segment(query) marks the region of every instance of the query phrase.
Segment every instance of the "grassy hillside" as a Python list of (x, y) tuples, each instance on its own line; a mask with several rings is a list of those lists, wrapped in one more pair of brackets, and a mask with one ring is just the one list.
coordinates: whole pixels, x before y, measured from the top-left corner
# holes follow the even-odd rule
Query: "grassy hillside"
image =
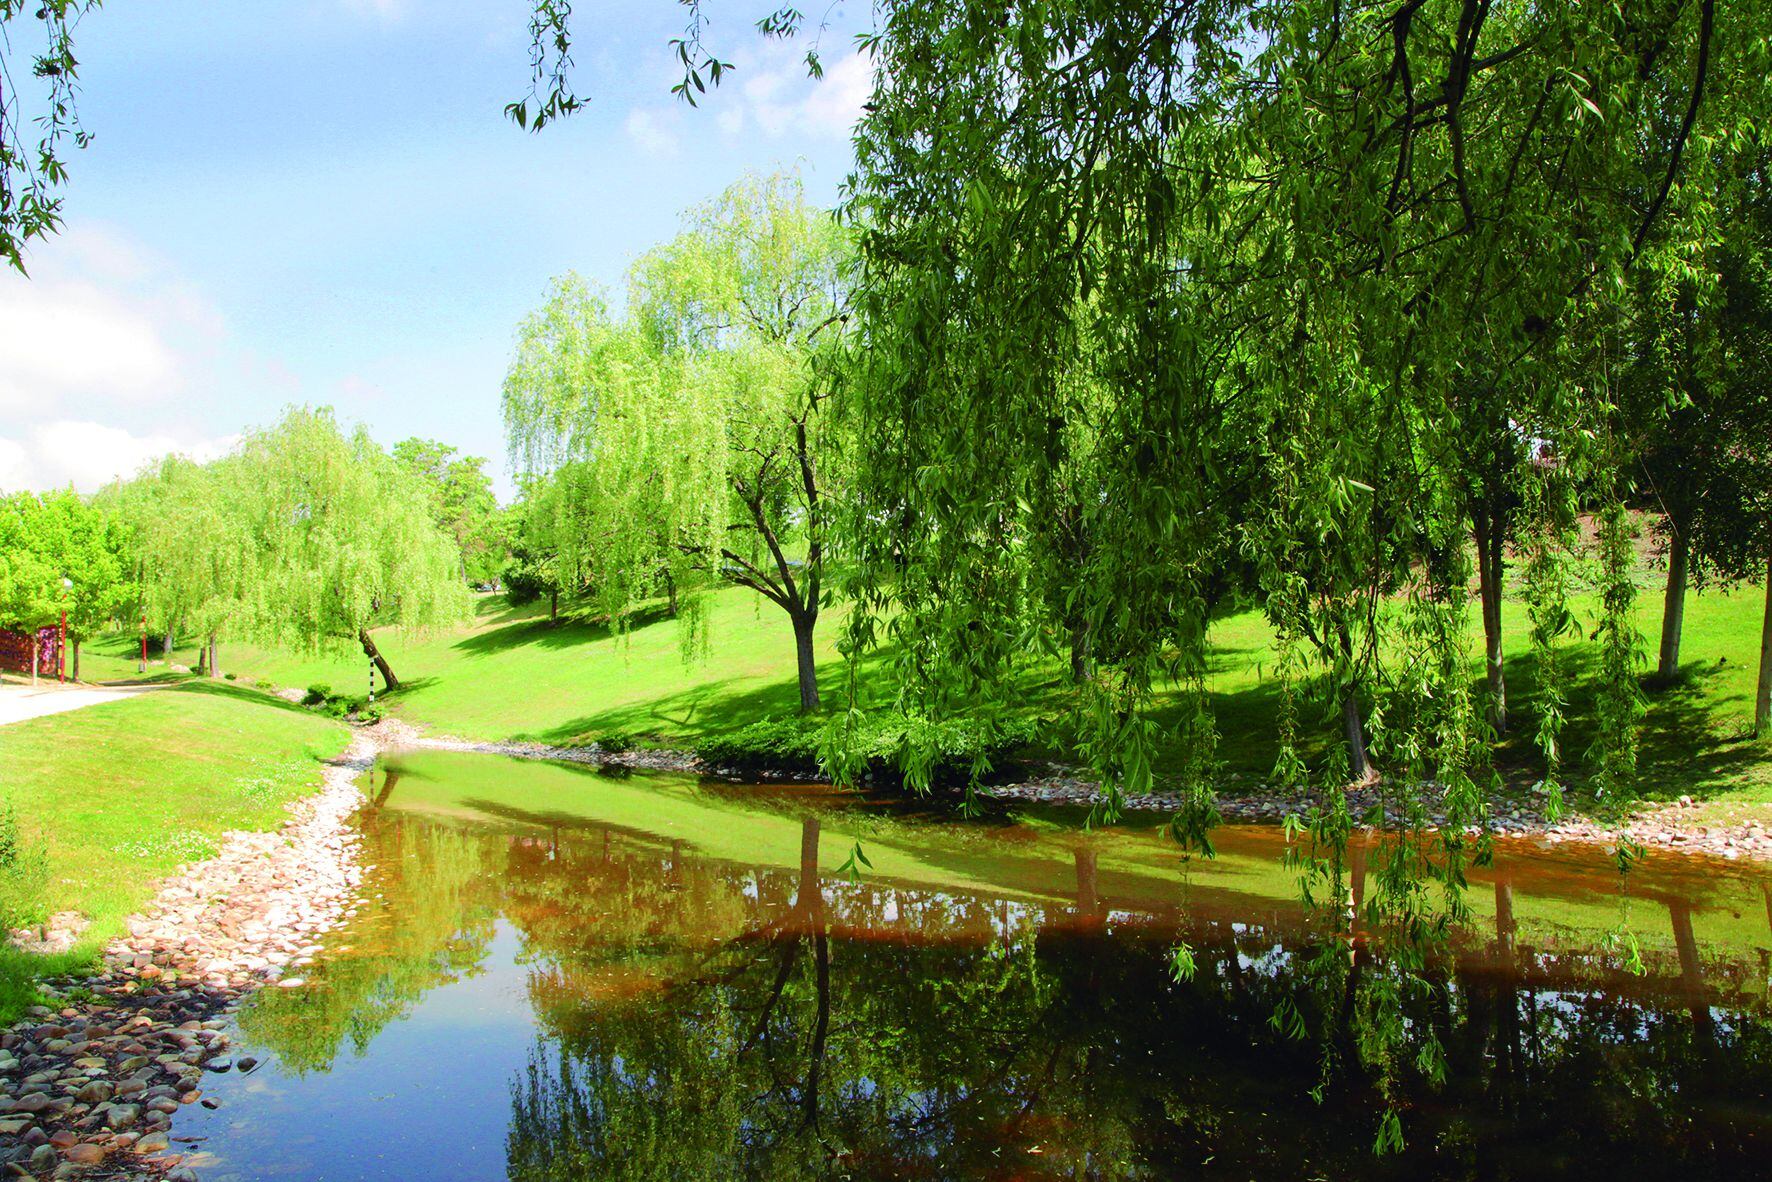
[[(569, 610), (554, 624), (541, 608), (511, 610), (500, 597), (483, 597), (471, 627), (429, 636), (381, 635), (379, 641), (408, 687), (394, 700), (398, 715), (442, 733), (481, 739), (525, 737), (569, 745), (620, 732), (655, 744), (678, 744), (797, 709), (791, 633), (783, 614), (740, 588), (710, 597), (708, 653), (685, 663), (674, 620), (645, 615), (623, 635)], [(1682, 684), (1653, 692), (1644, 734), (1641, 787), (1646, 796), (1664, 798), (1690, 793), (1734, 803), (1772, 800), (1772, 749), (1747, 740), (1763, 599), (1758, 587), (1688, 597)], [(1212, 690), (1223, 740), (1220, 753), (1233, 784), (1257, 782), (1272, 770), (1279, 698), (1272, 633), (1258, 612), (1221, 619), (1212, 629)], [(338, 691), (362, 693), (368, 665), (357, 652), (307, 657), (224, 644), (220, 666), (243, 680), (298, 687), (321, 681)], [(1502, 756), (1521, 785), (1537, 778), (1537, 758), (1530, 745), (1534, 677), (1524, 605), (1510, 599), (1504, 610), (1513, 729)], [(1032, 715), (1060, 717), (1070, 688), (1057, 664), (1028, 675), (1024, 707)], [(125, 635), (91, 646), (83, 671), (92, 679), (135, 676), (134, 638)], [(1578, 758), (1590, 741), (1584, 732), (1586, 644), (1575, 644), (1568, 655), (1577, 679), (1565, 749)], [(827, 703), (837, 696), (847, 677), (834, 647), (841, 614), (833, 611), (820, 623), (821, 679)], [(1647, 651), (1659, 628), (1660, 599), (1646, 570), (1637, 615)], [(1316, 751), (1338, 740), (1329, 702), (1306, 703)], [(1597, 600), (1585, 595), (1573, 603), (1586, 635), (1597, 616)], [(1472, 611), (1472, 676), (1478, 677), (1480, 644)], [(1065, 736), (1052, 729), (1052, 752), (1064, 754)], [(174, 656), (194, 664), (194, 649)]]
[(37, 959), (0, 944), (0, 1024), (31, 1001), (32, 981), (88, 962), (153, 891), (153, 883), (180, 864), (212, 855), (218, 838), (230, 829), (264, 829), (281, 822), (285, 802), (318, 785), (322, 761), (340, 753), (349, 738), (345, 725), (229, 685), (192, 682), (159, 692), (5, 726), (0, 732), (0, 797), (20, 820), (27, 866), (42, 855), (45, 874), (11, 875), (7, 893), (28, 910), (16, 919), (37, 919), (62, 911), (79, 911), (92, 922), (72, 953)]

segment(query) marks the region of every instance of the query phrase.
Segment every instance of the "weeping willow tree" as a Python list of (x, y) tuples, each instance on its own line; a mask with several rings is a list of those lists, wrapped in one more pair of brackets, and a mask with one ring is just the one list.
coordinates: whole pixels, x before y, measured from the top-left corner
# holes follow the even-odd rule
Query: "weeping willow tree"
[[(1505, 504), (1522, 557), (1541, 680), (1530, 705), (1556, 809), (1569, 673), (1555, 655), (1574, 627), (1567, 594), (1581, 514), (1592, 514), (1601, 594), (1591, 783), (1611, 792), (1632, 775), (1641, 706), (1625, 446), (1614, 383), (1613, 326), (1631, 270), (1681, 267), (1718, 222), (1714, 208), (1685, 198), (1766, 118), (1769, 11), (1682, 0), (1604, 7), (1481, 0), (1083, 0), (950, 4), (905, 0), (885, 5), (874, 37), (877, 90), (857, 132), (858, 171), (848, 212), (858, 227), (860, 350), (844, 404), (860, 430), (849, 538), (857, 574), (851, 639), (858, 655), (884, 642), (906, 710), (1005, 711), (1056, 602), (1104, 645), (1083, 693), (1080, 726), (1113, 808), (1124, 792), (1148, 792), (1159, 743), (1185, 753), (1183, 833), (1199, 837), (1212, 816), (1207, 624), (1224, 553), (1238, 555), (1278, 637), (1282, 708), (1278, 783), (1314, 795), (1297, 864), (1308, 895), (1339, 905), (1346, 843), (1357, 819), (1385, 829), (1365, 907), (1372, 928), (1404, 937), (1419, 969), (1464, 910), (1464, 867), (1485, 853), (1493, 724), (1505, 721), (1499, 680), (1477, 681), (1469, 645), (1474, 534), (1496, 576), (1495, 514)], [(1079, 410), (1055, 392), (1081, 372), (1092, 390), (1086, 556), (1073, 563), (1044, 562), (1070, 524), (1047, 507)], [(1318, 702), (1344, 740), (1314, 768), (1300, 754)], [(1178, 686), (1189, 704), (1167, 735), (1150, 707), (1162, 686)], [(1383, 808), (1355, 819), (1342, 786), (1372, 779)], [(1397, 1013), (1410, 973), (1368, 989), (1376, 1013)], [(1377, 1020), (1371, 1060), (1388, 1053)]]
[(606, 301), (574, 275), (556, 281), (545, 304), (524, 321), (504, 391), (504, 412), (514, 460), (527, 479), (547, 481), (551, 494), (533, 497), (531, 525), (544, 516), (561, 586), (587, 591), (612, 618), (623, 618), (639, 599), (664, 592), (684, 604), (686, 650), (700, 641), (697, 592), (724, 582), (752, 589), (787, 615), (793, 629), (802, 709), (819, 705), (813, 639), (822, 599), (832, 487), (829, 355), (836, 349), (844, 326), (846, 236), (828, 214), (808, 207), (797, 177), (751, 177), (687, 216), (682, 234), (639, 260), (631, 275), (625, 317), (612, 316)]
[(400, 681), (370, 634), (375, 626), (422, 628), (458, 622), (470, 614), (456, 541), (433, 522), (427, 492), (415, 475), (373, 441), (362, 427), (345, 433), (328, 409), (296, 408), (272, 428), (247, 435), (237, 454), (217, 465), (231, 476), (241, 523), (247, 537), (244, 628), (254, 638), (310, 652), (355, 643), (380, 672), (388, 689), (399, 689)]
[(185, 457), (168, 456), (135, 478), (106, 488), (99, 496), (128, 526), (128, 546), (141, 588), (142, 611), (164, 638), (168, 660), (179, 633), (196, 639), (205, 673), (217, 675), (222, 642), (235, 636), (245, 617), (249, 541), (244, 528), (236, 467), (227, 463), (199, 464)]
[(312, 652), (356, 644), (375, 665), (390, 690), (400, 682), (370, 633), (379, 626), (422, 628), (465, 620), (469, 606), (455, 541), (434, 524), (426, 490), (404, 465), (381, 449), (362, 428), (345, 433), (328, 409), (295, 408), (271, 428), (248, 434), (235, 452), (203, 466), (175, 456), (101, 494), (128, 528), (129, 553), (139, 573), (146, 609), (165, 625), (169, 650), (175, 629), (197, 637), (211, 676), (218, 670), (218, 640), (231, 637)]

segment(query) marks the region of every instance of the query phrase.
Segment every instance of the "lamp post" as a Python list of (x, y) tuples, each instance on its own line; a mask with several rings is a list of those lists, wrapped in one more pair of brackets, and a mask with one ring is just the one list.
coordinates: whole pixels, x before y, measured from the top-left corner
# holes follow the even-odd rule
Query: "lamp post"
[(67, 641), (67, 611), (65, 605), (67, 595), (71, 593), (73, 586), (72, 580), (65, 576), (61, 580), (64, 596), (64, 605), (60, 614), (60, 624), (58, 640), (58, 653), (57, 670), (58, 682), (64, 682), (67, 669), (66, 651)]

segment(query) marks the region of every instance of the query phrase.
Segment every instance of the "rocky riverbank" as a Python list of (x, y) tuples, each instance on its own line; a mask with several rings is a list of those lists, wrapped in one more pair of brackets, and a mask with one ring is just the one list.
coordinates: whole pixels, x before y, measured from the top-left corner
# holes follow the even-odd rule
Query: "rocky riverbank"
[[(1697, 805), (1687, 796), (1673, 803), (1642, 805), (1623, 820), (1622, 832), (1646, 848), (1731, 859), (1772, 859), (1772, 835), (1764, 821), (1755, 819), (1730, 825), (1695, 822)], [(379, 727), (390, 744), (430, 749), (489, 753), (590, 764), (721, 775), (721, 769), (708, 767), (692, 753), (667, 749), (602, 750), (598, 746), (560, 747), (526, 741), (488, 742), (428, 736), (408, 724), (389, 719)], [(1490, 823), (1498, 836), (1537, 838), (1552, 842), (1617, 843), (1621, 825), (1567, 812), (1555, 823), (1545, 817), (1543, 799), (1497, 803)], [(1100, 785), (1061, 765), (1049, 765), (1042, 775), (1014, 783), (989, 786), (987, 794), (998, 799), (1089, 806), (1099, 801)], [(1275, 824), (1309, 807), (1304, 801), (1270, 791), (1259, 785), (1242, 792), (1233, 785), (1220, 792), (1218, 806), (1225, 821)], [(1172, 813), (1182, 806), (1180, 793), (1157, 793), (1127, 797), (1124, 803), (1129, 811)], [(1383, 804), (1378, 784), (1349, 788), (1349, 809), (1357, 819)], [(1429, 820), (1436, 825), (1444, 822), (1444, 813), (1429, 806)], [(804, 774), (784, 773), (764, 779), (804, 780)], [(1393, 822), (1401, 818), (1393, 807), (1386, 814)]]
[(317, 938), (352, 914), (362, 869), (349, 819), (362, 800), (355, 781), (372, 763), (380, 744), (375, 735), (360, 730), (345, 754), (325, 768), (321, 790), (290, 805), (290, 820), (277, 833), (229, 833), (218, 855), (168, 880), (153, 901), (106, 950), (103, 970), (94, 976), (47, 984), (44, 993), (61, 1004), (37, 1007), (0, 1036), (0, 1161), (12, 1177), (195, 1180), (204, 1155), (185, 1153), (173, 1132), (174, 1115), (186, 1104), (215, 1104), (203, 1094), (205, 1074), (254, 1068), (253, 1060), (230, 1058), (226, 1016), (244, 995), (267, 984), (299, 989), (301, 966), (319, 951)]
[[(1772, 859), (1772, 835), (1763, 821), (1756, 819), (1733, 825), (1694, 823), (1697, 806), (1689, 796), (1675, 802), (1640, 805), (1621, 825), (1567, 812), (1554, 823), (1545, 816), (1543, 800), (1495, 804), (1490, 827), (1499, 837), (1538, 838), (1550, 842), (1617, 843), (1621, 832), (1645, 847), (1687, 854), (1704, 854), (1731, 860), (1745, 858)], [(991, 794), (1003, 798), (1088, 806), (1098, 799), (1099, 785), (1056, 767), (1043, 777), (990, 789)], [(1309, 807), (1306, 801), (1257, 790), (1245, 793), (1221, 792), (1217, 804), (1225, 821), (1280, 823), (1289, 815), (1302, 813)], [(1348, 789), (1349, 810), (1357, 820), (1385, 805), (1378, 785), (1367, 785)], [(1181, 795), (1160, 793), (1126, 798), (1128, 810), (1173, 812), (1182, 805)], [(1431, 824), (1444, 824), (1446, 815), (1430, 803), (1428, 813)], [(1400, 821), (1401, 813), (1394, 807), (1385, 809), (1389, 821)]]

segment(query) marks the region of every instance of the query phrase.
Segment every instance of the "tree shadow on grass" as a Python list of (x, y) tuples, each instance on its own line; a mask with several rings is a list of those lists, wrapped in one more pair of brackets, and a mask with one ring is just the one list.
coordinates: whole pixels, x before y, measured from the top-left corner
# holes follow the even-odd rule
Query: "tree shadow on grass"
[(224, 680), (198, 677), (189, 677), (170, 688), (168, 692), (191, 694), (229, 699), (278, 710), (309, 715), (314, 712), (296, 703), (291, 702), (270, 692)]
[[(1748, 739), (1733, 711), (1743, 698), (1719, 692), (1716, 683), (1724, 670), (1704, 662), (1688, 662), (1673, 684), (1657, 683), (1651, 674), (1641, 678), (1646, 708), (1640, 729), (1637, 777), (1630, 789), (1631, 799), (1670, 800), (1686, 794), (1704, 800), (1740, 786), (1754, 771), (1769, 768), (1768, 752)], [(1542, 678), (1541, 663), (1535, 654), (1527, 653), (1506, 660), (1510, 730), (1496, 749), (1496, 760), (1509, 784), (1518, 789), (1543, 777), (1546, 765), (1535, 738), (1541, 719), (1538, 707)], [(1558, 743), (1564, 753), (1563, 779), (1582, 791), (1598, 768), (1588, 754), (1596, 739), (1597, 651), (1589, 645), (1558, 651), (1568, 700), (1563, 711), (1567, 723)]]
[(1738, 786), (1754, 771), (1765, 772), (1772, 761), (1772, 750), (1752, 739), (1747, 727), (1734, 711), (1747, 703), (1745, 695), (1723, 695), (1712, 688), (1724, 671), (1717, 665), (1695, 661), (1681, 668), (1679, 681), (1650, 693), (1640, 748), (1638, 793), (1645, 798), (1667, 800), (1685, 794), (1704, 799)]
[[(557, 622), (543, 617), (522, 620), (469, 635), (456, 642), (452, 647), (458, 651), (476, 655), (498, 655), (514, 649), (531, 646), (549, 650), (559, 650), (610, 639), (619, 633), (613, 623), (605, 618), (588, 619), (563, 615)], [(626, 623), (626, 630), (638, 630), (671, 618), (668, 607), (647, 607), (630, 615)]]
[[(799, 714), (798, 676), (790, 670), (778, 678), (760, 685), (747, 678), (700, 682), (671, 695), (619, 706), (586, 715), (525, 737), (548, 743), (567, 745), (592, 741), (601, 736), (617, 734), (653, 739), (672, 745), (692, 744), (697, 738), (739, 729), (767, 718), (793, 717)], [(822, 708), (817, 717), (827, 717), (846, 707), (843, 691), (849, 673), (842, 659), (831, 659), (817, 666)], [(872, 655), (862, 661), (860, 676), (864, 684), (879, 676), (885, 657)]]

